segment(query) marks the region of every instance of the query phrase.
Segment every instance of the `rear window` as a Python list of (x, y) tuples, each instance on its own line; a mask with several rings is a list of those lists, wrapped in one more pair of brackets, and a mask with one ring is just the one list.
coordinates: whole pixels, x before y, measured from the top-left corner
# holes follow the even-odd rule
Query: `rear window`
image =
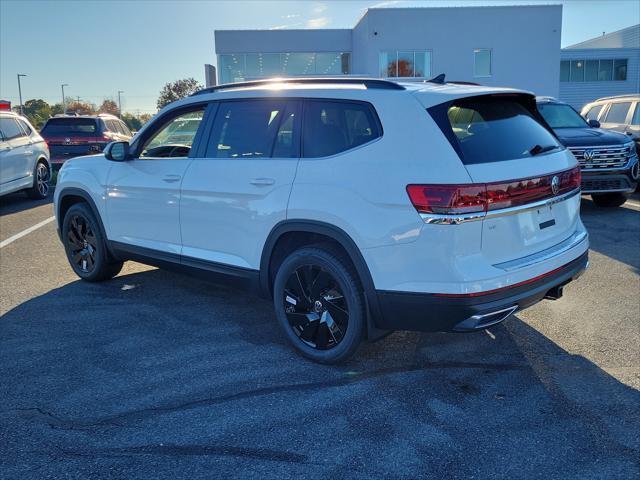
[(92, 119), (72, 118), (56, 118), (48, 120), (41, 133), (49, 136), (62, 135), (77, 135), (75, 136), (94, 135), (97, 129), (96, 120)]
[(462, 99), (430, 109), (428, 109), (458, 153), (465, 164), (473, 164), (504, 161), (531, 157), (540, 153), (562, 148), (554, 136), (537, 119), (522, 100), (499, 97), (482, 96)]

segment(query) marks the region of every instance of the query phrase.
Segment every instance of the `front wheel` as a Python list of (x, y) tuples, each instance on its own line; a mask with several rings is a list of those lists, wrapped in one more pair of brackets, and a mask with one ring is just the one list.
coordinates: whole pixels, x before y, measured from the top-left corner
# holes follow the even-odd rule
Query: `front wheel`
[(50, 188), (51, 173), (48, 165), (45, 161), (41, 160), (37, 162), (34, 174), (34, 181), (33, 186), (26, 191), (28, 196), (33, 199), (37, 199), (38, 200), (46, 198), (49, 192)]
[(605, 194), (592, 194), (592, 198), (594, 202), (597, 206), (610, 208), (613, 207), (618, 207), (624, 204), (628, 198), (628, 195), (623, 193), (609, 193)]
[(96, 219), (88, 205), (83, 203), (79, 203), (71, 206), (65, 215), (62, 228), (62, 238), (68, 260), (73, 270), (83, 280), (94, 282), (110, 279), (118, 274), (124, 263), (112, 260), (106, 246), (106, 240), (101, 233)]
[(319, 363), (333, 364), (345, 361), (354, 354), (364, 336), (366, 318), (362, 288), (357, 275), (350, 263), (343, 255), (322, 246), (301, 248), (288, 256), (277, 271), (274, 283), (274, 300), (277, 320), (286, 335), (296, 348), (305, 356)]

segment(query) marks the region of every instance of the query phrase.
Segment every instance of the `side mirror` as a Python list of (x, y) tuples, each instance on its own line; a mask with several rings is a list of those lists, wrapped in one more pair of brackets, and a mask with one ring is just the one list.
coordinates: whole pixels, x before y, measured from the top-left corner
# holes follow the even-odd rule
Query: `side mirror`
[(105, 158), (109, 160), (114, 161), (122, 162), (127, 160), (130, 158), (129, 147), (129, 143), (125, 141), (115, 141), (117, 142), (112, 142), (107, 145), (104, 151)]
[(600, 128), (601, 126), (600, 122), (597, 120), (593, 119), (589, 119), (588, 122), (589, 126), (593, 128)]

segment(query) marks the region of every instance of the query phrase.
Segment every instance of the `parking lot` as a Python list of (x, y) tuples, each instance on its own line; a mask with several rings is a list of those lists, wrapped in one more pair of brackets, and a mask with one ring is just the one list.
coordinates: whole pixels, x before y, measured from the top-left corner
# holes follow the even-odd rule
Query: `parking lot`
[(95, 285), (79, 281), (69, 267), (51, 221), (18, 239), (14, 236), (54, 215), (50, 200), (35, 204), (19, 194), (0, 198), (0, 380), (0, 478), (234, 478), (252, 476), (259, 478), (638, 478), (640, 449), (640, 197), (637, 193), (622, 209), (597, 209), (588, 198), (583, 199), (582, 217), (591, 234), (590, 268), (580, 280), (566, 287), (564, 299), (537, 305), (488, 330), (474, 334), (429, 334), (397, 332), (378, 342), (365, 345), (348, 365), (337, 367), (314, 365), (295, 354), (277, 328), (271, 304), (231, 289), (130, 262), (113, 281)]

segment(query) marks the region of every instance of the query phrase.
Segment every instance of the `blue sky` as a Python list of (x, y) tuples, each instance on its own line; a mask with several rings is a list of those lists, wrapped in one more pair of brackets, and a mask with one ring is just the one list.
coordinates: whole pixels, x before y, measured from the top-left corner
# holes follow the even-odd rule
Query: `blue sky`
[(68, 83), (65, 94), (98, 104), (106, 98), (117, 98), (117, 90), (123, 90), (123, 111), (154, 112), (158, 93), (166, 82), (191, 76), (204, 83), (204, 63), (215, 63), (213, 30), (218, 29), (322, 28), (351, 28), (368, 7), (390, 7), (540, 4), (563, 4), (562, 47), (640, 22), (640, 2), (635, 0), (493, 1), (489, 0), (423, 1), (185, 1), (168, 0), (112, 1), (91, 0), (62, 1), (0, 0), (0, 98), (18, 103), (17, 73), (28, 74), (22, 81), (23, 99), (42, 98), (51, 103), (61, 101), (61, 83)]

